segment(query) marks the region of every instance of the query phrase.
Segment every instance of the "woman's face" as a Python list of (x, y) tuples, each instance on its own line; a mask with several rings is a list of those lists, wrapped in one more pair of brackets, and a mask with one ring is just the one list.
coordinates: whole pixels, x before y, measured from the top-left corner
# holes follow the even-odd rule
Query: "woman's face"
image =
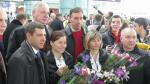
[(50, 43), (52, 47), (52, 50), (57, 53), (61, 54), (64, 53), (65, 49), (67, 45), (67, 41), (66, 36), (62, 36), (64, 37), (61, 37), (57, 40), (53, 42), (51, 41)]
[(93, 39), (89, 42), (89, 49), (92, 50), (99, 50), (101, 45), (101, 41), (99, 37), (97, 37)]

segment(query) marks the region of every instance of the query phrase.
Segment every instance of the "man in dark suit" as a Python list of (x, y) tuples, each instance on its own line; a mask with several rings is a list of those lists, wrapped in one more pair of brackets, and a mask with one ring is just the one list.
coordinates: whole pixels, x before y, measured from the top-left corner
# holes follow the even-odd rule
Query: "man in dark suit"
[(86, 21), (86, 25), (88, 26), (93, 24), (94, 22), (94, 15), (92, 14), (89, 15), (89, 20)]
[[(48, 43), (49, 43), (50, 35), (52, 31), (52, 29), (51, 29), (47, 27), (46, 27), (48, 23), (48, 20), (49, 8), (47, 4), (42, 2), (40, 2), (36, 3), (33, 7), (32, 14), (33, 18), (33, 22), (39, 22), (45, 25), (46, 37), (46, 41), (44, 49), (46, 52), (45, 48)], [(14, 52), (15, 51), (20, 47), (21, 43), (21, 42), (25, 40), (25, 34), (24, 29), (25, 31), (24, 27), (22, 27), (15, 29), (12, 33), (12, 35), (11, 35), (9, 40), (7, 52), (6, 59), (8, 61), (10, 57)]]
[(120, 40), (121, 38), (121, 44), (119, 48), (119, 51), (122, 53), (127, 53), (134, 58), (134, 59), (139, 58), (137, 61), (139, 65), (143, 63), (143, 67), (142, 65), (141, 67), (130, 71), (129, 77), (131, 77), (127, 80), (129, 81), (125, 81), (124, 84), (150, 84), (150, 58), (149, 53), (143, 51), (138, 48), (137, 47), (136, 42), (137, 36), (136, 31), (132, 28), (126, 28), (121, 31), (121, 35)]
[(46, 33), (43, 24), (42, 24), (38, 22), (30, 22), (25, 29), (26, 36), (26, 40), (22, 42), (21, 47), (15, 51), (8, 62), (7, 72), (8, 76), (8, 84), (48, 84), (47, 65), (46, 66), (45, 54), (41, 51), (39, 50), (43, 48), (46, 41), (46, 36), (45, 38)]

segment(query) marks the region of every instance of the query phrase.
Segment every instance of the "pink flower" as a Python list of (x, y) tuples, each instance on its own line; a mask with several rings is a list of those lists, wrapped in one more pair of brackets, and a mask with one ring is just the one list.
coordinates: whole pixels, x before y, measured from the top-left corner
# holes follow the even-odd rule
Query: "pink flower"
[(90, 74), (90, 69), (88, 68), (82, 68), (80, 72), (80, 75), (85, 76), (91, 75)]

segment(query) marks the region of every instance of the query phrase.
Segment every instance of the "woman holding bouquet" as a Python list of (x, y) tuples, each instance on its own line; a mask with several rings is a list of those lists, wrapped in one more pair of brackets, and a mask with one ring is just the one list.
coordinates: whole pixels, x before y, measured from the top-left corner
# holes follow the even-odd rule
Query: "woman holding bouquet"
[(50, 78), (49, 81), (50, 79), (50, 84), (56, 84), (59, 80), (62, 75), (64, 75), (65, 72), (69, 69), (73, 68), (73, 58), (69, 53), (65, 51), (65, 49), (67, 45), (67, 38), (64, 32), (60, 31), (54, 31), (51, 36), (50, 41), (50, 49), (47, 55), (48, 59), (48, 69)]
[(108, 56), (108, 55), (102, 48), (103, 45), (102, 38), (99, 32), (95, 30), (92, 30), (90, 31), (86, 34), (84, 44), (85, 42), (85, 48), (86, 50), (81, 53), (78, 59), (79, 62), (83, 63), (84, 61), (83, 57), (88, 56), (89, 56), (89, 58), (86, 62), (87, 67), (91, 70), (91, 73), (94, 73), (101, 70), (101, 67), (105, 62)]

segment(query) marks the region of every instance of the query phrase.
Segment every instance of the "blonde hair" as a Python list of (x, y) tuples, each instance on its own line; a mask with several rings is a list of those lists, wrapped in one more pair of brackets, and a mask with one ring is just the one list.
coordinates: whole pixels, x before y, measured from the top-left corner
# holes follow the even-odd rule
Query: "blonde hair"
[(101, 32), (99, 32), (95, 30), (91, 30), (85, 35), (84, 44), (85, 49), (88, 49), (89, 51), (89, 45), (90, 41), (98, 37), (100, 39), (101, 43), (100, 50), (102, 48), (103, 44), (102, 37), (100, 33)]

